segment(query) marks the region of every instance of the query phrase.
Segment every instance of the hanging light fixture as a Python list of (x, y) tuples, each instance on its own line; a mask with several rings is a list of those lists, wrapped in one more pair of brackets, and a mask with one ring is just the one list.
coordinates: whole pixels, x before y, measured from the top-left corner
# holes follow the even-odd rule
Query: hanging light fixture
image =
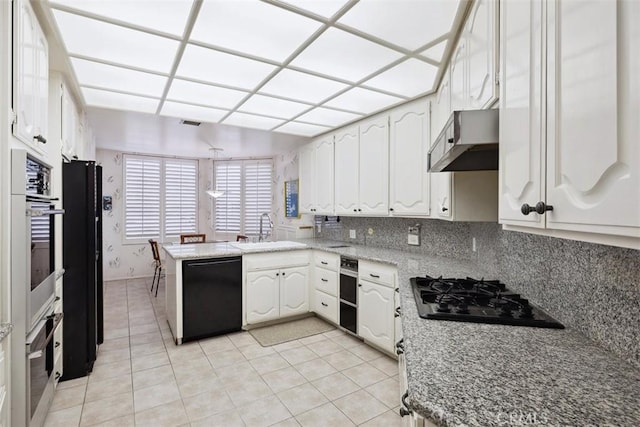
[[(215, 199), (224, 195), (224, 191), (218, 189), (217, 186), (217, 179), (216, 181), (216, 188), (213, 190), (208, 190), (207, 189), (206, 194)], [(211, 147), (210, 150), (214, 153), (213, 157), (214, 167), (215, 165), (215, 161), (219, 152), (223, 151), (223, 149), (221, 148), (215, 147)]]

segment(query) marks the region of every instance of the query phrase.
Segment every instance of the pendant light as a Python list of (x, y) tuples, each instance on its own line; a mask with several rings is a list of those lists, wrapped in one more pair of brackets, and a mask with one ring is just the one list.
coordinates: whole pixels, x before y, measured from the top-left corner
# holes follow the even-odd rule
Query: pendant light
[[(216, 182), (216, 189), (212, 190), (208, 190), (207, 189), (206, 194), (215, 199), (224, 195), (224, 191), (218, 189), (217, 186), (217, 180)], [(223, 149), (221, 148), (215, 147), (211, 147), (209, 151), (213, 151), (213, 156), (214, 168), (215, 166), (215, 161), (219, 152), (223, 151)]]

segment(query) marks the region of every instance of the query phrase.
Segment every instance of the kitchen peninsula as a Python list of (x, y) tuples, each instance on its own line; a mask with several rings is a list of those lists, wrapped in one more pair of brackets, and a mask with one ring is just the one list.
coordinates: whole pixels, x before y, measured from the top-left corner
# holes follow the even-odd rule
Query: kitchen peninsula
[[(165, 246), (168, 257), (167, 289), (179, 296), (181, 262), (191, 259), (240, 256), (258, 251), (280, 256), (283, 260), (290, 257), (280, 251), (309, 248), (298, 252), (308, 252), (312, 258), (318, 254), (346, 255), (359, 260), (390, 264), (397, 267), (407, 384), (408, 410), (436, 425), (524, 425), (528, 423), (552, 425), (640, 425), (640, 373), (638, 369), (606, 351), (573, 329), (562, 330), (429, 320), (419, 318), (409, 278), (426, 274), (459, 277), (484, 275), (476, 263), (449, 258), (418, 255), (402, 251), (358, 245), (345, 245), (340, 242), (317, 239), (299, 240), (299, 247), (251, 248), (241, 249), (232, 244)], [(176, 297), (167, 292), (167, 313), (175, 309)]]

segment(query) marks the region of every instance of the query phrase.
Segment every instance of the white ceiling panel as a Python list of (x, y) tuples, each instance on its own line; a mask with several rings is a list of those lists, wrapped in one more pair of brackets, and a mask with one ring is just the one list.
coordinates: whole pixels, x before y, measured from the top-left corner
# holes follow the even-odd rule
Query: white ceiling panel
[(326, 127), (296, 122), (289, 122), (273, 130), (275, 132), (284, 133), (305, 136), (314, 136), (330, 130), (330, 128)]
[(104, 17), (179, 36), (183, 34), (186, 22), (194, 0), (168, 0), (151, 2), (147, 1), (115, 0), (106, 1), (86, 0), (55, 0), (52, 5), (61, 5)]
[(54, 10), (53, 12), (67, 50), (71, 55), (76, 54), (107, 61), (165, 73), (169, 72), (173, 63), (179, 43), (177, 41), (122, 27), (64, 12)]
[(456, 0), (430, 0), (426, 1), (406, 0), (395, 0), (393, 1), (360, 1), (343, 16), (338, 22), (410, 50), (414, 50), (450, 31), (460, 2)]
[(276, 95), (312, 103), (318, 103), (330, 96), (347, 87), (349, 85), (335, 81), (288, 69), (283, 69), (263, 86), (260, 90), (261, 93)]
[(426, 49), (420, 53), (421, 56), (440, 62), (442, 61), (442, 58), (448, 43), (450, 39), (446, 39), (441, 42), (431, 47)]
[(99, 107), (128, 111), (132, 111), (150, 113), (155, 113), (159, 104), (159, 100), (150, 98), (136, 96), (89, 88), (84, 87), (82, 90), (83, 95), (88, 106)]
[(408, 97), (412, 97), (429, 91), (433, 89), (434, 84), (438, 69), (437, 67), (419, 60), (411, 58), (371, 79), (363, 83), (364, 85), (394, 93)]
[(204, 2), (190, 39), (281, 62), (290, 56), (296, 48), (317, 30), (321, 26), (319, 22), (257, 0), (232, 1), (224, 0), (217, 0)]
[(404, 99), (357, 87), (350, 90), (328, 102), (324, 105), (332, 107), (368, 114), (400, 102)]
[(292, 61), (291, 65), (312, 71), (354, 82), (358, 81), (401, 57), (400, 53), (374, 43), (365, 39), (335, 28), (329, 28), (296, 58)]
[(226, 109), (231, 109), (247, 96), (248, 92), (246, 92), (209, 85), (197, 83), (179, 79), (174, 79), (167, 95), (167, 99), (184, 102), (199, 104)]
[(204, 107), (181, 103), (168, 101), (165, 102), (159, 115), (178, 117), (182, 119), (194, 120), (211, 123), (216, 123), (224, 117), (229, 112), (225, 110)]
[(77, 78), (80, 85), (95, 86), (101, 88), (127, 92), (143, 95), (153, 96), (159, 98), (162, 96), (167, 81), (167, 77), (141, 72), (135, 71), (120, 67), (111, 66), (96, 62), (84, 60), (76, 58), (71, 58), (71, 62)]
[(362, 116), (360, 115), (326, 108), (318, 107), (296, 118), (297, 121), (306, 122), (328, 126), (338, 126), (344, 123), (362, 118)]
[(326, 18), (330, 18), (344, 6), (349, 2), (345, 0), (336, 0), (338, 1), (330, 0), (285, 0), (280, 3), (287, 3), (296, 7)]
[(311, 107), (310, 105), (299, 103), (261, 95), (254, 95), (238, 108), (239, 111), (260, 114), (266, 114), (270, 116), (279, 117), (285, 119), (290, 119)]
[(188, 45), (185, 50), (181, 61), (176, 73), (177, 76), (188, 77), (218, 84), (232, 86), (252, 90), (277, 67), (265, 63), (193, 45)]
[(258, 129), (271, 129), (283, 123), (284, 120), (277, 119), (242, 113), (238, 112), (234, 112), (222, 122), (223, 124)]

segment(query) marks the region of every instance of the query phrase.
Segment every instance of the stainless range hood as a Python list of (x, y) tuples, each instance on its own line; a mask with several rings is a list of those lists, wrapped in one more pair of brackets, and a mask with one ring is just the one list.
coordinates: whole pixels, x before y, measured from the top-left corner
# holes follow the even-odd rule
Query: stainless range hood
[(494, 108), (489, 110), (454, 111), (428, 153), (428, 172), (460, 171), (497, 170), (498, 166), (499, 110)]

